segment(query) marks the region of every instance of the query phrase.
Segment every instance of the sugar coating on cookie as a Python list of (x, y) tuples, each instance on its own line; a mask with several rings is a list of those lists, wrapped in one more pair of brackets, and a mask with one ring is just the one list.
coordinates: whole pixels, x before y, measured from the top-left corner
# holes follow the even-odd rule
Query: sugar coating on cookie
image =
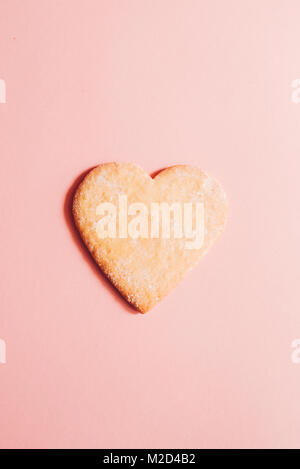
[[(129, 303), (140, 312), (145, 313), (171, 291), (181, 280), (185, 274), (195, 266), (203, 255), (223, 231), (227, 214), (227, 202), (225, 192), (216, 180), (200, 169), (184, 165), (173, 166), (162, 171), (153, 178), (137, 165), (121, 163), (110, 163), (100, 165), (89, 172), (77, 189), (73, 201), (73, 214), (78, 231), (94, 259), (104, 273)], [(204, 239), (200, 249), (188, 250), (183, 239), (176, 239), (172, 235), (170, 239), (156, 238), (99, 238), (97, 227), (100, 217), (96, 209), (100, 204), (109, 203), (118, 206), (121, 195), (126, 195), (128, 203), (141, 203), (150, 208), (151, 203), (194, 203), (201, 202), (204, 207)], [(171, 224), (171, 230), (175, 228)]]

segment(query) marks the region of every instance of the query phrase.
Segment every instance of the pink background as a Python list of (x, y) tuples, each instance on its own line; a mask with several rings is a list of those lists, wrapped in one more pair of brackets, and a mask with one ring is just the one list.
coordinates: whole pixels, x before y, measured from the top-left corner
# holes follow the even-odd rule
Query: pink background
[[(0, 0), (0, 77), (7, 82), (7, 104), (0, 104), (1, 160), (0, 211), (2, 224), (0, 254), (1, 295), (0, 335), (7, 343), (7, 363), (0, 366), (0, 445), (4, 448), (78, 447), (165, 448), (300, 447), (300, 366), (291, 362), (291, 341), (300, 336), (299, 265), (299, 236), (300, 106), (291, 102), (291, 81), (300, 77), (300, 2), (296, 0), (197, 0)], [(104, 279), (90, 259), (74, 231), (70, 215), (70, 200), (78, 177), (91, 166), (110, 161), (138, 162), (149, 173), (177, 163), (196, 165), (212, 173), (223, 184), (230, 201), (230, 215), (225, 234), (187, 279), (163, 302), (144, 316), (133, 312)]]

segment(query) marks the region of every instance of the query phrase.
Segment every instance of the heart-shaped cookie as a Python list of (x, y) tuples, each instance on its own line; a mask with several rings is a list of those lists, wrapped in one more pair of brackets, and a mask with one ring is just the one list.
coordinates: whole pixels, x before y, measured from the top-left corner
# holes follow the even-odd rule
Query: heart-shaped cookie
[(127, 301), (139, 311), (145, 313), (173, 289), (190, 269), (195, 266), (201, 257), (214, 242), (222, 231), (226, 222), (227, 206), (226, 195), (218, 182), (202, 170), (184, 165), (174, 166), (161, 171), (153, 178), (146, 173), (138, 165), (110, 163), (101, 165), (90, 171), (78, 187), (73, 200), (73, 213), (76, 225), (83, 240), (98, 265)]

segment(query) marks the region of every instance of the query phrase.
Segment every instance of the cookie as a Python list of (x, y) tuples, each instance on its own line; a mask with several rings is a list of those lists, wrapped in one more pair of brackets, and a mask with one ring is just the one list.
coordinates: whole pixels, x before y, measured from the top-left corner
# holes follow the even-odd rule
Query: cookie
[(146, 173), (138, 165), (121, 163), (109, 163), (100, 165), (89, 172), (77, 189), (73, 201), (73, 214), (76, 226), (87, 248), (103, 272), (129, 303), (141, 313), (145, 313), (170, 292), (181, 280), (185, 274), (195, 266), (203, 255), (215, 241), (223, 230), (227, 213), (227, 202), (225, 192), (216, 180), (200, 169), (184, 165), (170, 167), (160, 172), (153, 178)]

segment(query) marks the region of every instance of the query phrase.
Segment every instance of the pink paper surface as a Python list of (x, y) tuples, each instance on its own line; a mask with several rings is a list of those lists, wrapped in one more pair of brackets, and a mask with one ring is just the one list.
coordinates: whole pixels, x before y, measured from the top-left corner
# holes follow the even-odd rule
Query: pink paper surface
[[(0, 132), (1, 182), (0, 186), (1, 246), (0, 336), (7, 346), (6, 364), (0, 364), (0, 447), (5, 448), (194, 448), (300, 447), (300, 366), (291, 361), (291, 342), (300, 336), (299, 266), (300, 202), (300, 106), (292, 101), (292, 81), (300, 77), (300, 3), (296, 0), (192, 1), (168, 0), (0, 0), (0, 78), (6, 82), (6, 103), (0, 103)], [(70, 210), (71, 196), (81, 174), (97, 164), (113, 161), (138, 163), (149, 173), (179, 163), (199, 166), (214, 175), (225, 187), (231, 206), (225, 234), (175, 291), (146, 315), (135, 314), (111, 287), (93, 264), (74, 231)]]

